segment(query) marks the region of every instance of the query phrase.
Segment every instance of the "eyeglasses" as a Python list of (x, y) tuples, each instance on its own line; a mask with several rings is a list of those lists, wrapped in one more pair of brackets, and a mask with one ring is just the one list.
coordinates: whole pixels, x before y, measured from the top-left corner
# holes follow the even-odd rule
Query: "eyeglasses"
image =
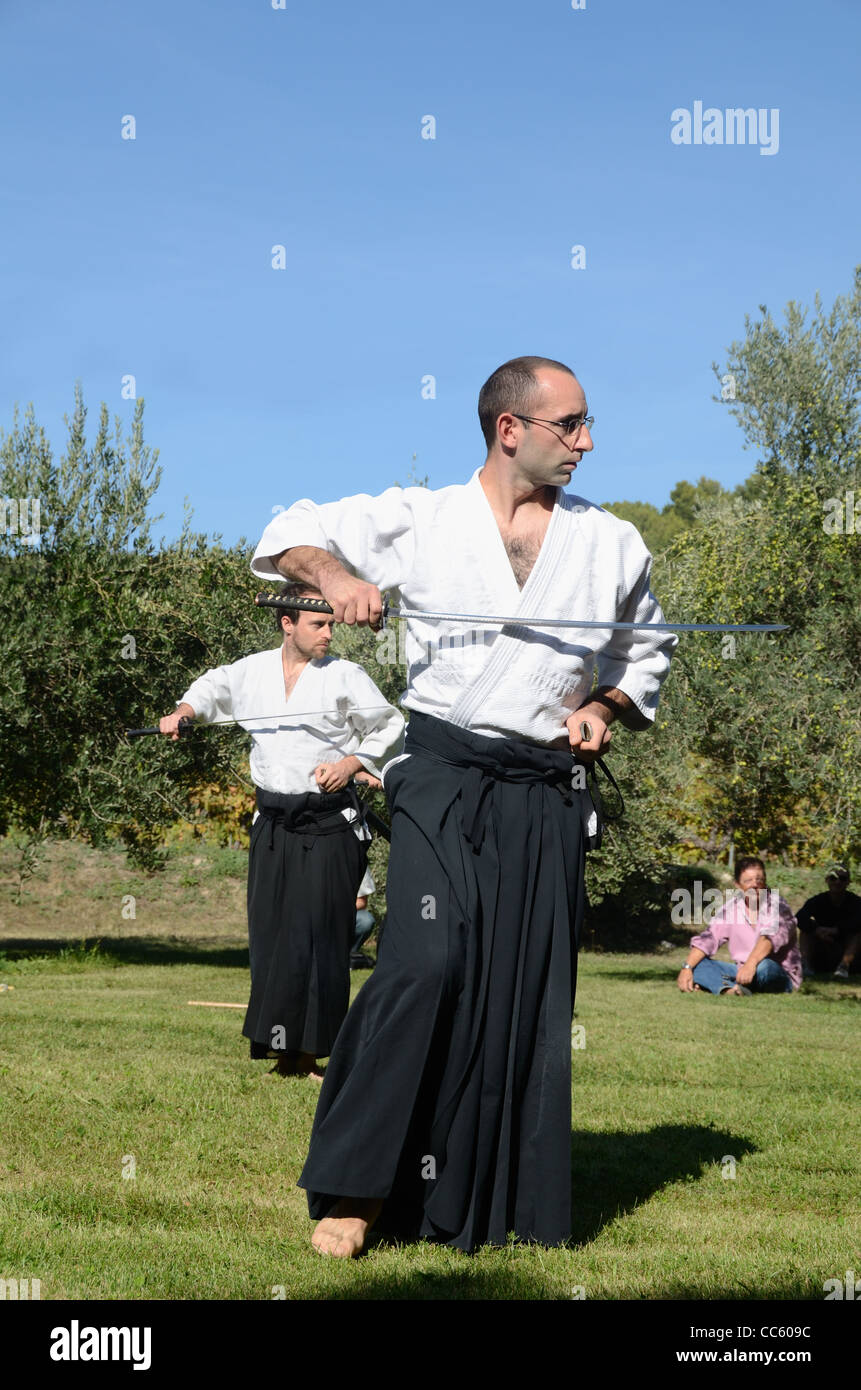
[(528, 417), (514, 413), (515, 417), (525, 422), (536, 423), (542, 423), (546, 425), (554, 425), (563, 430), (563, 435), (577, 437), (584, 426), (591, 431), (594, 421), (594, 416), (572, 416), (562, 420), (547, 420), (534, 417)]

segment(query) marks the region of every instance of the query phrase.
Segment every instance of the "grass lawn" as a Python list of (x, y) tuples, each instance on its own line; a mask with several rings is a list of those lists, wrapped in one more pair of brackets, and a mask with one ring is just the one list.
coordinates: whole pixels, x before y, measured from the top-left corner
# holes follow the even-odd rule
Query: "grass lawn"
[[(857, 1190), (857, 1045), (861, 988), (830, 980), (807, 984), (800, 995), (736, 999), (680, 995), (673, 984), (683, 953), (582, 956), (576, 1022), (584, 1031), (574, 1052), (572, 1167), (574, 1224), (571, 1248), (557, 1250), (515, 1245), (470, 1256), (427, 1244), (399, 1247), (381, 1242), (358, 1262), (325, 1261), (311, 1252), (305, 1195), (296, 1187), (319, 1091), (309, 1080), (270, 1078), (266, 1064), (249, 1060), (238, 1011), (190, 1008), (188, 999), (247, 1001), (247, 956), (242, 947), (239, 863), (219, 878), (204, 855), (200, 885), (140, 880), (135, 920), (121, 920), (118, 904), (133, 877), (120, 859), (93, 876), (92, 897), (66, 873), (54, 920), (43, 901), (37, 914), (27, 894), (52, 896), (53, 886), (28, 885), (21, 908), (3, 905), (0, 980), (15, 987), (0, 994), (0, 1092), (3, 1102), (0, 1173), (0, 1278), (40, 1278), (42, 1298), (245, 1299), (297, 1298), (569, 1299), (577, 1287), (589, 1298), (823, 1298), (823, 1281), (861, 1268)], [(98, 949), (63, 946), (63, 924), (81, 937), (106, 891), (112, 916)], [(201, 900), (186, 904), (185, 889), (210, 895), (209, 932), (185, 924)]]

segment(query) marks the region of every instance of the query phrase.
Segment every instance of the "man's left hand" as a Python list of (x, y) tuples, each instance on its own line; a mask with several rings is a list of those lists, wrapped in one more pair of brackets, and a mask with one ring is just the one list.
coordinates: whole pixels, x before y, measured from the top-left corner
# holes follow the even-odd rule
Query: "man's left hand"
[(318, 765), (314, 770), (314, 775), (320, 791), (329, 793), (340, 790), (345, 787), (353, 774), (353, 763), (347, 758), (334, 763), (326, 763)]
[(756, 965), (749, 962), (745, 962), (738, 966), (736, 974), (736, 983), (747, 987), (752, 983), (756, 973)]
[[(605, 721), (606, 711), (602, 706), (587, 704), (579, 709), (566, 720), (571, 750), (583, 763), (592, 763), (605, 751), (611, 740), (612, 736), (609, 726)], [(581, 725), (588, 725), (590, 730), (581, 730)], [(591, 732), (591, 738), (584, 737), (584, 732)]]

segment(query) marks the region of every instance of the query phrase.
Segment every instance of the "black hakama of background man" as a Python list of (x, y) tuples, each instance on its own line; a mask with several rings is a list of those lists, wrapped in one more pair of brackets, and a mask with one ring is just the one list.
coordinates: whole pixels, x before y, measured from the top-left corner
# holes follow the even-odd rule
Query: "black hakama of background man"
[(271, 1051), (304, 1052), (317, 1057), (328, 1057), (349, 1005), (350, 980), (349, 957), (355, 921), (357, 891), (367, 864), (367, 843), (360, 840), (340, 809), (356, 802), (349, 792), (282, 795), (257, 790), (259, 816), (252, 827), (248, 879), (248, 919), (252, 992), (242, 1031), (251, 1041), (251, 1057), (266, 1057)]
[(509, 1234), (555, 1246), (570, 1237), (571, 1027), (583, 893), (584, 843), (582, 791), (572, 789), (574, 763), (570, 753), (508, 739), (477, 736), (443, 720), (412, 712), (405, 747), (410, 757), (387, 770), (385, 786), (393, 823), (387, 887), (387, 921), (376, 968), (350, 1010), (328, 1066), (300, 1185), (307, 1189), (311, 1217), (326, 1217), (339, 1195), (386, 1199), (377, 1228), (408, 1240), (420, 1235), (469, 1251), (481, 1244), (505, 1244)]

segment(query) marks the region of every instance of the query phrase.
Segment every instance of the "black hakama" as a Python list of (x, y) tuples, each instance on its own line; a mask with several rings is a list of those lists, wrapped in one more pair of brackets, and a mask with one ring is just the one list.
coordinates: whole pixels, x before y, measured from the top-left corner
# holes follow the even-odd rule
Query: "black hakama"
[(405, 747), (412, 756), (385, 774), (393, 829), (387, 887), (388, 915), (377, 966), (347, 1016), (326, 1072), (301, 1185), (307, 1189), (311, 1217), (325, 1217), (339, 1196), (386, 1198), (378, 1227), (403, 1239), (423, 1236), (469, 1251), (481, 1244), (504, 1244), (509, 1234), (555, 1246), (570, 1236), (571, 1029), (583, 892), (584, 841), (582, 791), (572, 789), (572, 755), (515, 740), (480, 737), (445, 721), (412, 712)]
[(349, 954), (355, 923), (357, 890), (365, 871), (368, 850), (340, 809), (355, 802), (348, 792), (281, 795), (257, 790), (259, 816), (251, 830), (248, 882), (248, 914), (251, 981), (251, 995), (242, 1033), (251, 1040), (251, 1057), (260, 1058), (274, 1052), (305, 1052), (320, 1058), (329, 1055), (348, 1008), (350, 987)]

